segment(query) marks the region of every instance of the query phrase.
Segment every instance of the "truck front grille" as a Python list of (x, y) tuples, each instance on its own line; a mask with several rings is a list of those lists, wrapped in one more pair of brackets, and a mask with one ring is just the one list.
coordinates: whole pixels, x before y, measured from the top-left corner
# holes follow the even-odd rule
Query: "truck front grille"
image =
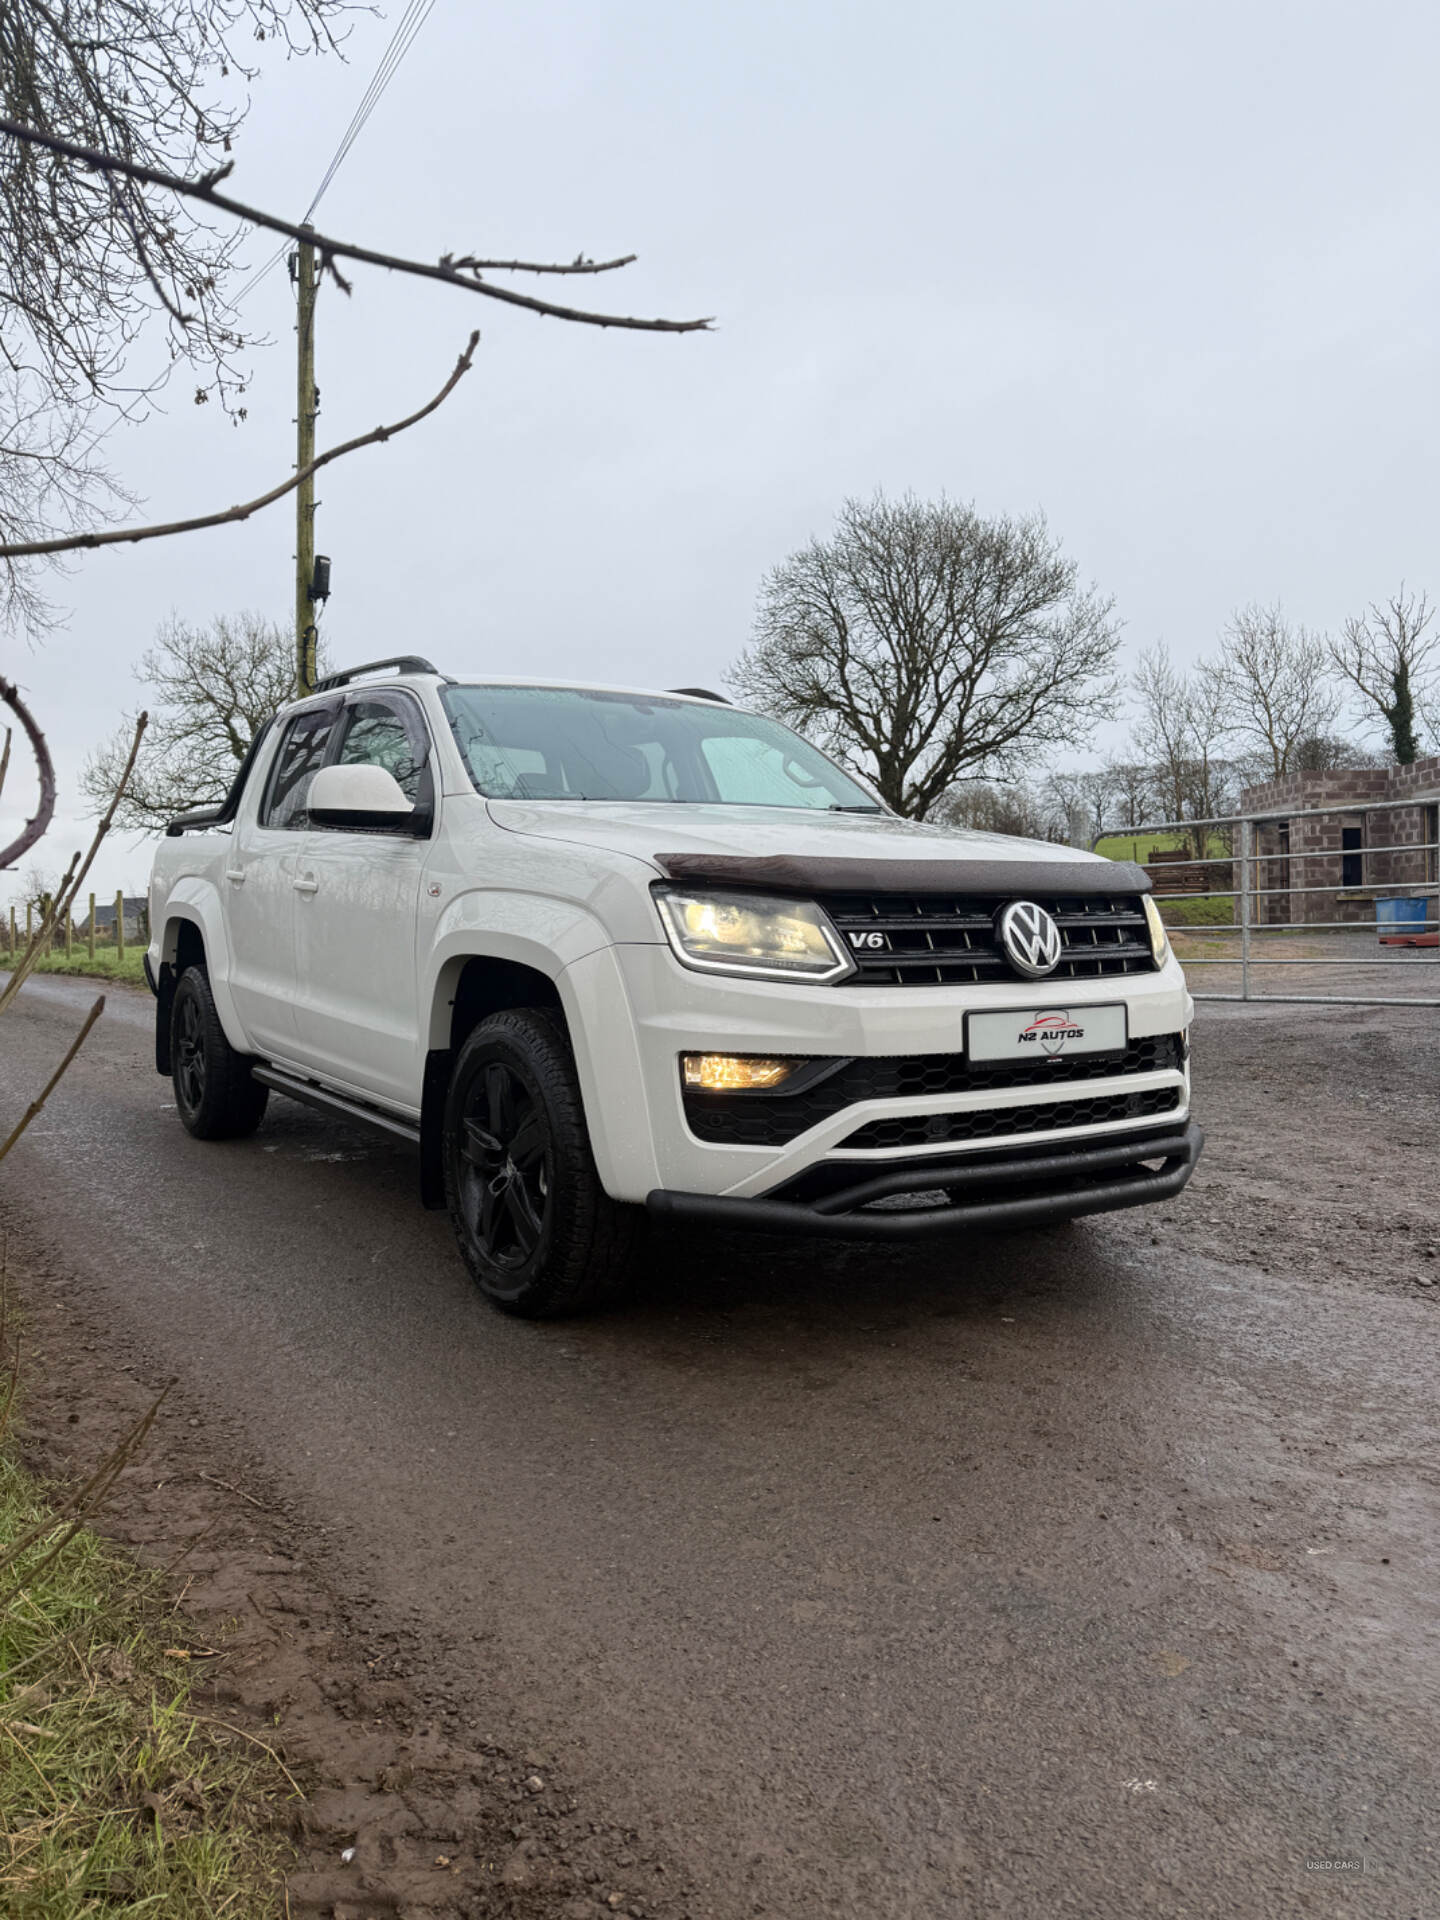
[(975, 1109), (959, 1113), (909, 1116), (874, 1120), (856, 1130), (840, 1144), (845, 1149), (860, 1150), (955, 1143), (1154, 1116), (1175, 1111), (1182, 1101), (1179, 1087), (1164, 1087), (1136, 1093), (1071, 1100), (1060, 1103), (989, 1109)]
[(1033, 898), (1054, 917), (1062, 938), (1061, 960), (1046, 982), (1150, 972), (1155, 969), (1140, 895), (1071, 896), (1008, 894), (1002, 897), (940, 894), (836, 893), (821, 898), (858, 970), (839, 984), (912, 986), (966, 984), (1017, 978), (997, 940), (996, 915), (1013, 898)]
[(819, 1068), (798, 1091), (708, 1093), (686, 1088), (684, 1095), (686, 1119), (692, 1133), (702, 1140), (731, 1145), (782, 1145), (845, 1108), (866, 1100), (991, 1091), (1014, 1087), (1049, 1086), (1180, 1069), (1183, 1059), (1180, 1034), (1174, 1033), (1133, 1040), (1123, 1055), (1080, 1055), (1006, 1065), (972, 1064), (963, 1053), (864, 1057), (810, 1063)]

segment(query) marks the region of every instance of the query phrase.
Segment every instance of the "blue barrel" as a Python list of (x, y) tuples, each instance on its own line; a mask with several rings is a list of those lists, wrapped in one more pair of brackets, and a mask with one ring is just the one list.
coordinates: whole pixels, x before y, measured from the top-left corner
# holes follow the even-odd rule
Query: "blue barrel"
[(1424, 931), (1428, 920), (1434, 920), (1437, 902), (1434, 896), (1380, 898), (1375, 902), (1380, 938), (1391, 938)]

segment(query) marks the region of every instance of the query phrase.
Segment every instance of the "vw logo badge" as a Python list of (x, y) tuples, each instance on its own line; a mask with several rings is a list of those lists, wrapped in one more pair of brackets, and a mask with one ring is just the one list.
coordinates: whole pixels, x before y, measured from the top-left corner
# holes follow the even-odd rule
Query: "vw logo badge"
[(1050, 974), (1058, 964), (1061, 954), (1061, 936), (1055, 921), (1047, 911), (1035, 903), (1021, 900), (1010, 903), (1000, 914), (998, 928), (1000, 940), (1007, 958), (1018, 973), (1030, 978), (1039, 978)]

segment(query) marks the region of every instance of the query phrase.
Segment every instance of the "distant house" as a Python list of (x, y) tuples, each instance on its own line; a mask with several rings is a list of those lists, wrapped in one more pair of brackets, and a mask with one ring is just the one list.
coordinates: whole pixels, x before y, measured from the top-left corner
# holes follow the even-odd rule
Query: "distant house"
[[(124, 896), (124, 936), (127, 943), (137, 942), (142, 938), (148, 939), (148, 899), (143, 896)], [(113, 899), (107, 903), (97, 902), (94, 914), (96, 939), (113, 943), (115, 935), (116, 904)], [(89, 937), (90, 923), (88, 916), (83, 925), (77, 922), (75, 930), (77, 936)]]
[(1440, 890), (1436, 845), (1440, 838), (1440, 756), (1404, 766), (1298, 773), (1246, 789), (1240, 796), (1240, 814), (1279, 816), (1256, 820), (1254, 831), (1256, 904), (1254, 923), (1376, 921), (1376, 899)]

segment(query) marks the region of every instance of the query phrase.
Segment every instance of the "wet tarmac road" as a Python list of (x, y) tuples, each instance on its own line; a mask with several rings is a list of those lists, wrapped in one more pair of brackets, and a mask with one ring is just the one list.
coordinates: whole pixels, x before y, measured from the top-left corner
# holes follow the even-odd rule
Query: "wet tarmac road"
[[(187, 1139), (149, 1062), (149, 998), (112, 989), (108, 1015), (2, 1177), (11, 1220), (62, 1257), (78, 1297), (114, 1327), (116, 1349), (201, 1391), (309, 1527), (309, 1547), (379, 1623), (411, 1629), (440, 1707), (554, 1760), (582, 1802), (666, 1850), (679, 1891), (646, 1911), (700, 1916), (1413, 1915), (1440, 1913), (1436, 1714), (1439, 1685), (1435, 1291), (1413, 1283), (1431, 1252), (1440, 1024), (1433, 1015), (1205, 1014), (1197, 1025), (1197, 1107), (1212, 1143), (1189, 1194), (1165, 1209), (923, 1253), (762, 1241), (659, 1240), (634, 1302), (600, 1320), (539, 1327), (504, 1321), (471, 1295), (441, 1217), (419, 1211), (409, 1155), (281, 1100), (254, 1141), (215, 1147)], [(63, 1050), (91, 983), (36, 980), (0, 1027), (0, 1112), (17, 1112)], [(1309, 1862), (1364, 1857), (1364, 1875), (1314, 1871)]]

